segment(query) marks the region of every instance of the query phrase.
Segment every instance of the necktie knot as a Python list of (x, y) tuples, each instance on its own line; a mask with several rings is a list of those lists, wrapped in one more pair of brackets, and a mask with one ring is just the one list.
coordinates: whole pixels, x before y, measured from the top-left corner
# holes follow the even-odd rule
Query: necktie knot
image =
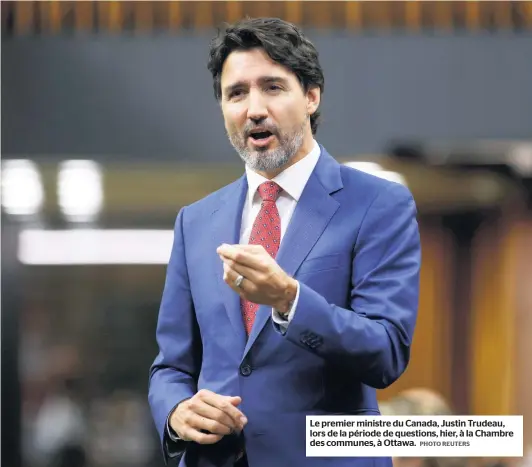
[(275, 202), (277, 199), (282, 189), (277, 183), (271, 181), (263, 182), (258, 188), (259, 195), (263, 201), (271, 201)]

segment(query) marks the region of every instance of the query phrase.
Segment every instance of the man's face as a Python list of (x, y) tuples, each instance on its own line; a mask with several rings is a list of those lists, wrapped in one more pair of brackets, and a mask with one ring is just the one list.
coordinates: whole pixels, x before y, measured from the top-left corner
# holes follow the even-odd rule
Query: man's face
[(270, 59), (264, 50), (258, 49), (232, 52), (225, 61), (221, 76), (221, 105), (228, 137), (242, 159), (254, 170), (266, 172), (273, 172), (302, 157), (311, 149), (312, 135), (309, 119), (309, 115), (314, 112), (319, 104), (319, 88), (314, 88), (305, 93), (295, 74)]

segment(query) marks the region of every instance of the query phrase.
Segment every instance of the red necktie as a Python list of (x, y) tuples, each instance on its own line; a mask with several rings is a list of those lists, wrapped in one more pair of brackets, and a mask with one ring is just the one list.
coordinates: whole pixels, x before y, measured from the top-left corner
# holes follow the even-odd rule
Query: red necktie
[[(276, 201), (281, 191), (281, 187), (274, 182), (269, 181), (261, 184), (258, 188), (258, 192), (262, 200), (261, 208), (253, 224), (249, 242), (250, 245), (262, 245), (267, 252), (275, 259), (279, 248), (281, 235), (281, 225), (279, 213), (276, 205)], [(241, 307), (245, 326), (248, 336), (252, 328), (259, 305), (241, 298)]]

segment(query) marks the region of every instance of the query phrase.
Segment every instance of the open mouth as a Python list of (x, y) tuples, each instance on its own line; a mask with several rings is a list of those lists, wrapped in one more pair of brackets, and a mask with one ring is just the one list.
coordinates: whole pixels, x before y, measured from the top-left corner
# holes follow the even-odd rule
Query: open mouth
[(271, 136), (272, 136), (272, 133), (268, 131), (261, 131), (257, 132), (251, 132), (249, 137), (256, 141), (266, 140), (267, 139)]

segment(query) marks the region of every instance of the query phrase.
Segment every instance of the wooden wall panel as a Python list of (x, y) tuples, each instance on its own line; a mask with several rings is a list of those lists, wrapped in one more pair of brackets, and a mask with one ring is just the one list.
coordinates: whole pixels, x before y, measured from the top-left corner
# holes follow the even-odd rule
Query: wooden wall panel
[(53, 1), (43, 1), (38, 3), (40, 11), (41, 24), (43, 31), (46, 32), (55, 34), (60, 33), (63, 27), (63, 21), (66, 16), (67, 12), (73, 8), (73, 5), (65, 2)]
[(442, 1), (444, 2), (437, 2), (435, 15), (437, 19), (437, 23), (440, 29), (446, 31), (452, 31), (453, 27), (453, 10), (452, 5), (448, 2)]
[[(33, 31), (36, 20), (36, 11), (34, 2), (20, 2), (17, 6), (16, 11), (13, 12), (15, 34), (20, 35), (30, 34)], [(11, 12), (5, 7), (10, 5), (4, 2), (2, 4), (2, 16), (6, 19)], [(3, 23), (3, 28), (5, 27)]]
[(99, 29), (107, 32), (116, 33), (123, 30), (124, 24), (123, 20), (125, 11), (124, 10), (122, 2), (118, 1), (103, 1), (101, 2), (97, 2), (97, 16)]
[(182, 19), (181, 2), (176, 1), (172, 1), (167, 3), (168, 10), (167, 15), (168, 23), (168, 29), (171, 31), (176, 31), (180, 27)]
[(451, 278), (453, 251), (453, 243), (448, 231), (444, 229), (437, 223), (425, 223), (421, 221), (420, 228), (422, 243), (422, 263), (420, 287), (420, 297), (418, 321), (414, 337), (410, 364), (403, 376), (390, 387), (379, 392), (379, 400), (385, 400), (408, 388), (423, 387), (438, 391), (445, 397), (450, 400), (451, 396), (451, 361), (452, 337), (450, 332), (451, 318), (451, 307), (453, 295)]
[(94, 23), (94, 4), (91, 2), (82, 1), (74, 2), (74, 27), (77, 32), (89, 32), (92, 30)]
[(119, 33), (133, 28), (140, 32), (166, 30), (213, 28), (223, 22), (234, 22), (246, 15), (279, 17), (309, 28), (368, 30), (389, 33), (400, 31), (417, 33), (426, 30), (452, 31), (465, 29), (472, 32), (484, 30), (514, 30), (532, 29), (532, 1), (517, 2), (513, 1), (482, 2), (478, 1), (440, 1), (436, 2), (411, 0), (405, 1), (362, 2), (354, 1), (307, 1), (295, 0), (278, 2), (246, 1), (173, 1), (169, 2), (149, 1), (95, 1), (63, 2), (54, 0), (34, 2), (18, 1), (2, 2), (3, 17), (14, 18), (10, 27), (7, 20), (3, 22), (11, 34), (57, 34), (74, 30)]
[(316, 28), (323, 29), (334, 27), (332, 20), (332, 11), (335, 7), (331, 8), (329, 2), (321, 0), (322, 1), (308, 2), (304, 2), (303, 7), (303, 24), (311, 25)]
[(473, 31), (477, 31), (481, 28), (480, 1), (470, 1), (465, 4), (465, 24), (467, 29)]
[(298, 25), (302, 24), (302, 17), (303, 5), (302, 1), (295, 0), (285, 2), (285, 12), (284, 19)]
[(420, 2), (413, 0), (406, 2), (405, 7), (405, 17), (406, 29), (411, 32), (418, 32), (421, 27), (421, 8), (422, 6)]
[(532, 212), (529, 212), (528, 217), (522, 220), (516, 225), (517, 233), (519, 237), (517, 268), (515, 276), (517, 288), (515, 330), (516, 343), (515, 354), (515, 363), (516, 391), (515, 396), (516, 402), (514, 411), (524, 417), (524, 440), (525, 446), (532, 447), (532, 285)]
[(471, 357), (473, 371), (471, 389), (472, 414), (513, 414), (524, 415), (524, 445), (532, 448), (532, 286), (532, 212), (524, 209), (520, 212), (496, 222), (487, 223), (478, 234), (475, 249), (475, 278), (472, 337), (471, 342)]
[(359, 2), (345, 2), (345, 7), (344, 5), (345, 10), (346, 28), (349, 29), (360, 29), (362, 26), (362, 4)]
[(155, 9), (152, 7), (152, 3), (148, 1), (134, 1), (130, 7), (132, 7), (134, 20), (134, 28), (136, 32), (141, 33), (146, 33), (151, 31), (154, 27), (154, 17)]
[(524, 26), (526, 28), (531, 28), (532, 26), (532, 2), (528, 1), (524, 2), (520, 2), (518, 6), (519, 11), (518, 14), (523, 20)]
[(256, 17), (264, 17), (273, 16), (272, 13), (273, 7), (272, 3), (265, 2), (259, 1), (254, 2), (243, 2), (243, 16)]
[(225, 21), (232, 22), (237, 21), (243, 17), (243, 2), (233, 1), (226, 1), (226, 14)]
[(509, 218), (502, 220), (485, 221), (477, 233), (473, 248), (473, 271), (470, 355), (472, 372), (470, 397), (472, 413), (482, 415), (500, 415), (513, 413), (515, 409), (515, 383), (516, 273), (520, 232), (513, 220)]

